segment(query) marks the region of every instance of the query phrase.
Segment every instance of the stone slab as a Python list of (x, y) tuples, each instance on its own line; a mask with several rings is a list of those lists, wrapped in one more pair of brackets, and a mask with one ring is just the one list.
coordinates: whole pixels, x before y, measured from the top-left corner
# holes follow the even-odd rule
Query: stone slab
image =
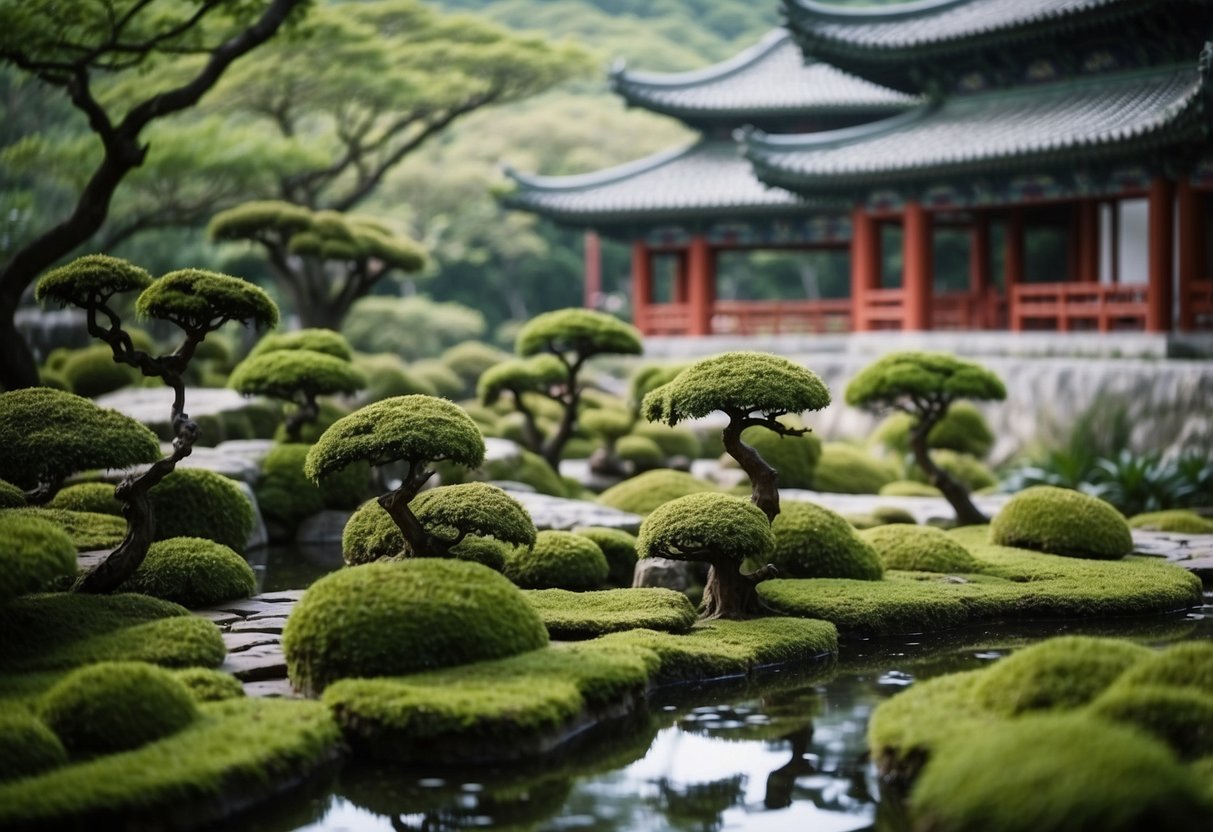
[(212, 622), (221, 627), (244, 620), (241, 615), (221, 610), (208, 609), (208, 610), (195, 611), (195, 614)]
[(228, 673), (245, 682), (280, 679), (286, 679), (287, 673), (285, 658), (280, 648), (253, 648), (241, 652), (229, 654), (218, 670)]
[(304, 698), (293, 687), (287, 678), (247, 682), (243, 686), (248, 697), (270, 698)]
[(281, 634), (287, 621), (286, 617), (260, 619), (255, 621), (242, 621), (231, 624), (228, 628), (228, 632), (253, 632)]
[(587, 501), (565, 499), (531, 492), (511, 491), (511, 496), (518, 500), (533, 518), (538, 529), (566, 530), (579, 526), (598, 526), (621, 529), (634, 533), (638, 530), (642, 520), (640, 516)]
[(279, 635), (271, 633), (229, 631), (222, 634), (223, 642), (230, 653), (244, 652), (252, 648), (274, 645), (280, 645), (281, 639)]
[(1175, 562), (1176, 565), (1193, 572), (1202, 582), (1207, 587), (1213, 586), (1213, 557), (1204, 557)]
[(295, 537), (295, 542), (306, 543), (341, 543), (343, 532), (353, 512), (341, 510), (324, 510), (307, 518), (299, 525)]

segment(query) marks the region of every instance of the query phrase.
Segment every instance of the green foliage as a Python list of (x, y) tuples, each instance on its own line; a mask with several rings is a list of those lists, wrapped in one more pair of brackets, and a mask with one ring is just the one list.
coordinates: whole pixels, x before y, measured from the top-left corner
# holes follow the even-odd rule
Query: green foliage
[(948, 402), (958, 399), (985, 400), (1001, 400), (1006, 398), (1005, 386), (993, 373), (977, 364), (945, 353), (915, 352), (909, 351), (885, 355), (858, 373), (846, 389), (846, 402), (852, 406), (869, 407), (889, 407), (916, 399), (939, 397)]
[(39, 279), (35, 287), (35, 298), (39, 303), (56, 302), (62, 307), (70, 305), (85, 308), (92, 307), (118, 293), (144, 290), (152, 281), (151, 275), (145, 270), (125, 260), (107, 255), (94, 254), (80, 257), (66, 265), (47, 272)]
[[(304, 424), (300, 433), (299, 442), (307, 444), (314, 444), (327, 429), (339, 419), (350, 414), (350, 409), (332, 398), (321, 398), (318, 402), (318, 414), (315, 419)], [(276, 443), (288, 443), (292, 441), (288, 435), (285, 424), (280, 423), (276, 427), (271, 437)], [(283, 411), (289, 416), (293, 411), (294, 405), (287, 405)]]
[(896, 480), (896, 474), (888, 463), (874, 457), (862, 448), (838, 442), (831, 442), (822, 444), (821, 455), (813, 469), (812, 480), (813, 489), (824, 492), (856, 494), (878, 494), (883, 487)]
[(115, 487), (112, 483), (100, 482), (91, 482), (70, 485), (62, 489), (46, 504), (48, 508), (122, 516), (122, 504), (114, 495)]
[(1089, 710), (1092, 715), (1141, 730), (1166, 744), (1183, 760), (1193, 760), (1213, 753), (1213, 696), (1190, 688), (1178, 688), (1146, 684), (1135, 686), (1115, 685), (1093, 701)]
[(25, 508), (8, 510), (4, 514), (48, 521), (64, 531), (70, 539), (76, 550), (81, 552), (102, 549), (111, 549), (119, 544), (126, 535), (127, 527), (125, 520), (111, 515), (87, 512), (79, 512), (60, 509), (29, 507)]
[(1128, 523), (1131, 528), (1177, 533), (1194, 534), (1213, 534), (1213, 521), (1204, 518), (1192, 511), (1180, 509), (1169, 510), (1139, 514), (1129, 518)]
[(413, 363), (411, 367), (412, 374), (418, 379), (434, 388), (437, 394), (445, 398), (456, 399), (461, 397), (465, 391), (464, 383), (457, 375), (438, 359), (423, 359)]
[(68, 535), (48, 520), (0, 510), (0, 606), (21, 595), (45, 590), (58, 578), (74, 576), (76, 570), (76, 549)]
[(665, 462), (665, 456), (660, 448), (653, 440), (640, 436), (630, 435), (620, 438), (616, 445), (616, 454), (620, 460), (631, 463), (635, 471), (640, 472), (657, 469)]
[(858, 535), (875, 549), (886, 568), (908, 571), (961, 574), (978, 573), (982, 571), (981, 565), (966, 548), (941, 530), (933, 527), (901, 524), (893, 524), (872, 528)]
[(537, 534), (533, 548), (527, 550), (517, 549), (508, 556), (502, 573), (523, 589), (562, 589), (576, 591), (592, 590), (601, 587), (607, 579), (609, 567), (603, 552), (593, 540), (571, 532), (545, 530)]
[[(448, 540), (467, 535), (475, 537), (492, 537), (504, 543), (527, 547), (536, 544), (536, 530), (532, 519), (520, 503), (503, 490), (485, 483), (469, 483), (460, 485), (442, 486), (422, 492), (409, 505), (427, 531)], [(421, 557), (428, 553), (415, 553)]]
[(24, 492), (14, 485), (3, 480), (0, 480), (0, 510), (4, 509), (24, 507), (26, 503)]
[(689, 365), (683, 364), (643, 364), (634, 371), (629, 382), (630, 398), (633, 407), (639, 408), (644, 398), (652, 391), (670, 382)]
[(112, 350), (108, 345), (99, 344), (74, 351), (64, 363), (60, 373), (67, 385), (73, 393), (88, 398), (94, 398), (140, 382), (140, 374), (133, 368), (125, 364), (117, 363), (114, 359)]
[(441, 361), (461, 379), (466, 395), (474, 392), (478, 380), (482, 374), (495, 365), (510, 358), (509, 354), (481, 341), (469, 340), (454, 345), (446, 349), (441, 356)]
[(272, 328), (278, 324), (278, 308), (262, 289), (242, 279), (201, 269), (183, 269), (166, 274), (144, 289), (136, 301), (136, 311), (142, 318), (157, 318), (174, 322), (185, 330), (210, 330), (216, 321), (234, 320), (250, 324), (257, 328)]
[(779, 571), (780, 578), (842, 578), (870, 581), (879, 581), (884, 573), (879, 555), (854, 529), (843, 517), (822, 506), (805, 501), (786, 501), (771, 526), (775, 547), (768, 558)]
[(579, 427), (590, 435), (614, 441), (626, 436), (631, 431), (634, 421), (633, 415), (627, 411), (617, 408), (602, 407), (587, 410), (579, 416)]
[[(983, 459), (992, 448), (995, 438), (981, 411), (969, 402), (961, 400), (952, 403), (940, 421), (932, 428), (927, 437), (927, 448), (949, 450)], [(905, 412), (896, 412), (885, 418), (876, 428), (871, 437), (873, 441), (901, 454), (910, 452), (909, 439), (910, 431), (916, 421), (915, 417)]]
[(696, 493), (713, 492), (717, 490), (714, 485), (684, 472), (667, 469), (661, 469), (643, 473), (609, 488), (600, 495), (598, 500), (601, 504), (624, 511), (644, 515), (649, 513), (670, 500)]
[(701, 360), (682, 371), (674, 380), (646, 395), (641, 406), (642, 415), (650, 421), (662, 421), (672, 426), (684, 420), (702, 417), (719, 410), (729, 413), (759, 413), (772, 416), (825, 408), (830, 402), (829, 390), (815, 373), (782, 357), (758, 352), (732, 352)]
[(240, 698), (246, 695), (239, 679), (227, 673), (215, 669), (195, 667), (172, 671), (174, 677), (184, 685), (196, 703), (214, 702)]
[(283, 526), (286, 530), (292, 532), (302, 520), (327, 508), (348, 509), (356, 507), (367, 495), (370, 479), (369, 467), (364, 463), (355, 463), (327, 477), (317, 484), (307, 478), (303, 470), (310, 446), (297, 443), (280, 443), (274, 445), (262, 460), (261, 475), (254, 488), (259, 508), (265, 518)]
[(766, 517), (755, 505), (743, 499), (718, 493), (700, 493), (678, 498), (658, 507), (648, 516), (640, 528), (637, 549), (639, 557), (662, 557), (680, 560), (707, 560), (711, 558), (728, 557), (740, 563), (749, 557), (759, 560), (766, 560), (774, 549), (775, 541)]
[(599, 546), (607, 561), (609, 568), (607, 582), (615, 586), (628, 587), (632, 585), (637, 556), (636, 548), (637, 540), (635, 536), (623, 530), (603, 527), (580, 527), (573, 529), (575, 533), (592, 541)]
[(318, 692), (342, 678), (394, 675), (507, 656), (544, 646), (548, 636), (537, 613), (528, 605), (517, 588), (500, 575), (478, 564), (451, 560), (417, 559), (386, 563), (376, 563), (333, 573), (312, 584), (292, 613), (283, 632), (283, 646), (293, 684), (305, 691)]
[(310, 449), (305, 466), (307, 476), (316, 481), (361, 459), (376, 466), (399, 460), (424, 463), (448, 460), (469, 468), (476, 468), (483, 462), (485, 447), (479, 429), (463, 410), (449, 401), (423, 395), (413, 395), (386, 399), (366, 406), (334, 423)]
[(477, 387), (477, 395), (481, 403), (488, 405), (496, 403), (503, 392), (510, 391), (517, 397), (526, 392), (543, 392), (567, 380), (567, 373), (564, 365), (554, 355), (543, 354), (523, 359), (512, 359), (499, 363), (488, 369), (481, 375)]
[(228, 379), (228, 386), (245, 395), (263, 395), (290, 400), (299, 395), (311, 397), (323, 395), (352, 394), (366, 386), (368, 379), (348, 361), (325, 353), (302, 349), (279, 349), (251, 356), (237, 366)]
[(688, 429), (680, 427), (672, 427), (660, 424), (642, 424), (634, 427), (632, 431), (634, 435), (649, 439), (656, 443), (666, 458), (681, 457), (692, 460), (702, 457), (702, 445), (694, 432)]
[(408, 361), (435, 356), (454, 344), (483, 336), (486, 327), (483, 316), (474, 309), (455, 303), (437, 303), (423, 296), (414, 296), (407, 298), (368, 297), (355, 302), (341, 329), (355, 349), (370, 353), (393, 353)]
[[(751, 427), (742, 432), (742, 440), (756, 450), (763, 460), (777, 470), (779, 487), (804, 489), (813, 488), (813, 472), (822, 453), (822, 442), (815, 436), (808, 434), (800, 436), (783, 436), (764, 427)], [(785, 417), (782, 421), (793, 427), (804, 427), (800, 424), (791, 424), (792, 420)]]
[(249, 354), (249, 358), (272, 352), (286, 350), (303, 350), (322, 353), (347, 362), (353, 361), (353, 351), (344, 336), (334, 330), (322, 328), (306, 328), (290, 332), (265, 334), (256, 344)]
[(882, 486), (877, 493), (881, 496), (942, 498), (942, 493), (936, 487), (914, 480), (895, 480)]
[[(947, 450), (929, 451), (933, 462), (968, 491), (979, 491), (998, 484), (998, 479), (988, 467), (974, 456)], [(910, 468), (909, 475), (913, 479), (926, 483), (926, 475), (915, 466)]]
[(0, 393), (0, 477), (23, 489), (34, 488), (40, 481), (55, 482), (74, 472), (96, 468), (119, 468), (160, 459), (159, 442), (151, 431), (132, 419), (115, 411), (101, 409), (86, 399), (66, 392), (47, 388), (28, 388)]
[(256, 580), (252, 569), (244, 559), (226, 546), (199, 537), (177, 537), (152, 543), (142, 564), (121, 586), (122, 591), (140, 593), (178, 603), (190, 608), (206, 607), (224, 601), (248, 597), (255, 592)]
[(566, 488), (564, 482), (538, 454), (521, 448), (517, 462), (501, 459), (490, 461), (481, 468), (485, 476), (491, 480), (519, 482), (532, 487), (539, 493), (560, 497), (566, 497)]
[(528, 590), (524, 592), (526, 599), (540, 614), (551, 638), (565, 640), (595, 638), (606, 633), (637, 629), (683, 632), (689, 630), (696, 620), (695, 609), (683, 593), (661, 588), (630, 588), (583, 592), (574, 592), (561, 589)]
[(41, 774), (65, 764), (67, 760), (67, 753), (59, 739), (41, 720), (30, 714), (18, 710), (0, 715), (0, 783)]
[(380, 559), (403, 555), (405, 543), (398, 525), (376, 500), (369, 500), (355, 511), (345, 525), (342, 535), (342, 553), (344, 562), (350, 566), (371, 563)]
[(243, 552), (253, 527), (254, 518), (252, 505), (234, 481), (208, 470), (197, 468), (177, 468), (148, 492), (154, 519), (156, 540), (185, 537), (200, 537), (215, 541), (237, 552)]
[(503, 570), (511, 547), (494, 538), (484, 537), (469, 537), (462, 541), (451, 549), (450, 554), (460, 560), (470, 561), (485, 566), (498, 572)]
[(1115, 686), (1145, 686), (1160, 685), (1177, 688), (1188, 688), (1213, 696), (1213, 643), (1204, 641), (1176, 644), (1143, 659), (1125, 671), (1116, 681)]
[(101, 755), (134, 749), (182, 730), (198, 718), (197, 708), (188, 690), (167, 670), (141, 662), (103, 662), (74, 671), (51, 688), (40, 701), (39, 714), (73, 755), (84, 756)]
[(997, 544), (1029, 548), (1054, 554), (1085, 558), (1116, 559), (1132, 552), (1133, 545), (1128, 523), (1114, 508), (1097, 498), (1074, 491), (1048, 486), (1036, 486), (1020, 492), (1007, 503), (990, 524), (990, 540)]
[(356, 368), (367, 377), (367, 385), (363, 396), (369, 403), (398, 396), (418, 394), (435, 396), (439, 392), (430, 381), (416, 374), (396, 355), (384, 353), (374, 355), (358, 354), (354, 363)]
[(518, 333), (515, 348), (519, 356), (531, 356), (546, 352), (565, 354), (571, 353), (582, 359), (601, 354), (641, 354), (642, 348), (640, 332), (632, 326), (608, 314), (586, 309), (568, 308), (540, 314), (526, 323)]

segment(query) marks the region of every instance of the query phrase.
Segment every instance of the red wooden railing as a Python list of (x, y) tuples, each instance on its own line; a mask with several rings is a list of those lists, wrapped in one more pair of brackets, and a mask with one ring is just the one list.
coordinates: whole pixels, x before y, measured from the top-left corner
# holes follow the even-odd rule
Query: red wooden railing
[(637, 310), (635, 324), (645, 335), (687, 335), (690, 327), (690, 311), (689, 304), (683, 303), (666, 303), (649, 305)]
[(1013, 287), (1010, 310), (1012, 330), (1020, 330), (1044, 323), (1052, 323), (1051, 329), (1066, 331), (1076, 328), (1094, 329), (1103, 332), (1119, 329), (1145, 329), (1148, 289), (1145, 285), (1072, 283), (1020, 284)]
[(1189, 310), (1188, 317), (1195, 329), (1213, 329), (1213, 280), (1195, 280), (1190, 282), (1188, 286), (1187, 297), (1181, 299), (1182, 308)]
[(851, 328), (851, 300), (844, 298), (794, 301), (717, 301), (713, 307), (712, 329), (715, 334), (732, 334), (827, 333), (848, 332)]

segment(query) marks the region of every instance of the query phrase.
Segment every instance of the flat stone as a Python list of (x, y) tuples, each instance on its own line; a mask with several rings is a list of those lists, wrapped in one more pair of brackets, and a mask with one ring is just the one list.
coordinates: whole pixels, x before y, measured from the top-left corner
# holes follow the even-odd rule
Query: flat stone
[(304, 698), (293, 687), (288, 678), (248, 682), (244, 683), (244, 690), (247, 696), (257, 698), (290, 698), (297, 699)]
[(223, 642), (230, 653), (246, 652), (251, 648), (273, 645), (280, 645), (281, 639), (279, 634), (254, 632), (229, 632), (222, 633)]
[(237, 614), (221, 610), (207, 609), (208, 610), (194, 611), (194, 614), (211, 621), (221, 627), (243, 620), (243, 617)]
[(109, 550), (92, 550), (84, 552), (77, 553), (77, 560), (78, 568), (82, 571), (90, 571), (102, 562), (109, 554)]
[(1176, 562), (1176, 565), (1188, 570), (1197, 576), (1205, 586), (1213, 586), (1213, 557), (1202, 557)]
[(340, 510), (324, 510), (305, 519), (299, 526), (295, 536), (295, 541), (303, 543), (340, 543), (345, 527), (353, 512)]
[(256, 632), (281, 634), (287, 621), (286, 617), (260, 619), (253, 621), (242, 621), (234, 623), (228, 628), (228, 632)]
[(684, 592), (695, 582), (691, 566), (688, 562), (656, 557), (643, 558), (636, 563), (632, 587), (659, 587)]
[(287, 671), (285, 658), (280, 646), (265, 646), (229, 654), (223, 663), (218, 669), (246, 682), (287, 678)]
[(295, 599), (266, 600), (264, 596), (255, 596), (247, 599), (239, 599), (218, 604), (210, 608), (212, 610), (237, 614), (244, 619), (256, 614), (273, 613), (277, 615), (288, 615)]
[(596, 526), (621, 529), (634, 533), (638, 530), (643, 517), (588, 501), (566, 499), (530, 492), (510, 491), (511, 496), (520, 502), (532, 517), (538, 529), (566, 530), (579, 526)]
[(283, 590), (265, 593), (255, 597), (259, 600), (267, 602), (276, 602), (291, 601), (296, 602), (302, 599), (305, 590), (299, 589), (297, 590)]
[(519, 460), (521, 456), (522, 447), (512, 440), (494, 437), (485, 437), (485, 463), (497, 461), (509, 462)]

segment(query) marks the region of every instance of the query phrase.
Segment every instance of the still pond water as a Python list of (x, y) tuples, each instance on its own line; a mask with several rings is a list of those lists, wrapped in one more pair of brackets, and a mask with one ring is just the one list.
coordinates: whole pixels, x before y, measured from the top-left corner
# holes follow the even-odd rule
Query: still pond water
[[(866, 753), (866, 727), (874, 707), (918, 679), (978, 667), (1034, 641), (1060, 634), (1116, 635), (1160, 645), (1180, 640), (1213, 639), (1213, 597), (1203, 609), (1157, 617), (1098, 622), (1064, 622), (972, 628), (935, 635), (846, 641), (838, 665), (797, 672), (775, 672), (756, 682), (721, 681), (694, 689), (678, 688), (655, 692), (646, 716), (628, 726), (614, 725), (559, 759), (542, 765), (452, 770), (350, 765), (287, 802), (225, 828), (259, 832), (378, 832), (457, 830), (516, 830), (608, 832), (717, 832), (843, 831), (877, 829), (893, 832), (905, 829), (903, 804), (894, 790), (883, 787)], [(259, 566), (266, 591), (301, 587), (341, 564), (331, 546), (302, 552), (271, 550), (266, 564)]]

